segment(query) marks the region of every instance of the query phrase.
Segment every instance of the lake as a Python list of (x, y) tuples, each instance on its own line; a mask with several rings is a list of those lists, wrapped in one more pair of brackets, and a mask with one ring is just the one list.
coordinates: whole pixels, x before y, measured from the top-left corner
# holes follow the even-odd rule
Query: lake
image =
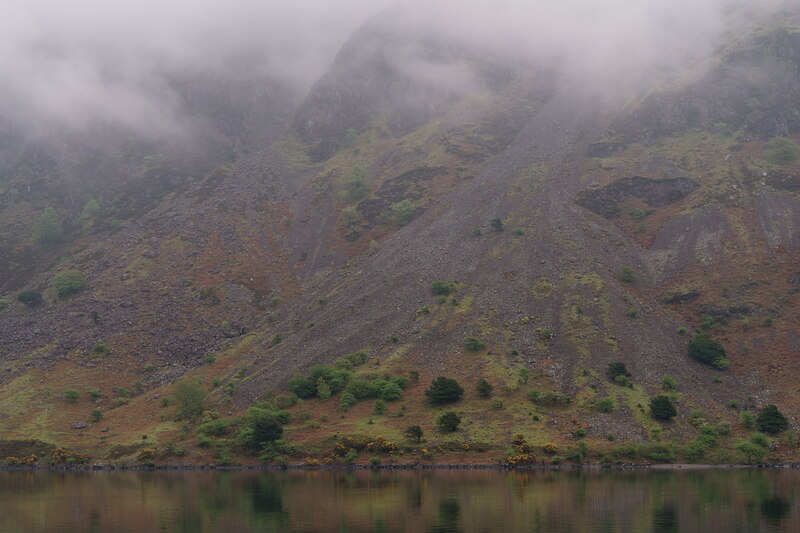
[(566, 470), (519, 471), (473, 470), (372, 471), (368, 470), (314, 471), (0, 471), (0, 532), (266, 532), (503, 532), (800, 532), (800, 471), (785, 469), (603, 470)]

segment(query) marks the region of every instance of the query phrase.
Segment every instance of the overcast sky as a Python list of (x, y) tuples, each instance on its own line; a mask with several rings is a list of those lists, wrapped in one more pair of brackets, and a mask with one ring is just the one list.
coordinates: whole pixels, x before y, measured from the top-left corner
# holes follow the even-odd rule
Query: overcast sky
[(590, 77), (613, 71), (612, 64), (627, 64), (630, 72), (655, 62), (669, 62), (709, 47), (721, 24), (723, 7), (748, 2), (765, 5), (787, 0), (509, 0), (476, 1), (460, 0), (157, 0), (6, 0), (0, 24), (0, 115), (31, 121), (53, 121), (79, 128), (92, 118), (100, 117), (146, 128), (148, 118), (175, 113), (174, 96), (166, 87), (163, 72), (227, 72), (233, 64), (262, 70), (304, 92), (324, 71), (347, 37), (367, 19), (395, 3), (409, 3), (414, 6), (385, 19), (395, 23), (518, 54), (557, 57)]

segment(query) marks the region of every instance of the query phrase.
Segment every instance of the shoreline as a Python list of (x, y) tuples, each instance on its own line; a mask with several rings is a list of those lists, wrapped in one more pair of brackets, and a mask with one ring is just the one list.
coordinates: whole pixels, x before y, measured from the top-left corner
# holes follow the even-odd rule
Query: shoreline
[(512, 466), (491, 464), (411, 464), (389, 465), (324, 465), (320, 466), (294, 465), (277, 466), (269, 465), (118, 465), (95, 464), (91, 465), (30, 465), (0, 466), (0, 471), (93, 471), (97, 472), (108, 471), (282, 471), (409, 471), (436, 470), (486, 470), (509, 471), (592, 471), (615, 470), (659, 470), (663, 471), (700, 470), (763, 469), (800, 469), (800, 463), (724, 464), (706, 464), (666, 463), (660, 464), (638, 463), (616, 465), (586, 464), (560, 465), (516, 465)]

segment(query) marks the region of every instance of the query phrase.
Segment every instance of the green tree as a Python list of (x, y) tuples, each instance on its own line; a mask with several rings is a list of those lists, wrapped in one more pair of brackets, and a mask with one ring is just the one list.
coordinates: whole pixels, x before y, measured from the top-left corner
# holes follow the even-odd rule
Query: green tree
[(192, 421), (199, 417), (203, 412), (205, 408), (207, 393), (205, 389), (195, 380), (188, 378), (183, 378), (175, 383), (173, 387), (173, 395), (176, 405), (176, 415), (178, 419)]
[(32, 238), (40, 247), (48, 247), (59, 243), (63, 241), (63, 228), (58, 213), (52, 208), (48, 207), (43, 212), (33, 227)]
[(279, 440), (283, 434), (283, 425), (279, 417), (275, 412), (265, 409), (254, 407), (250, 407), (247, 412), (245, 425), (239, 434), (240, 440), (245, 447), (251, 450), (258, 450), (262, 448), (264, 444)]
[(461, 422), (461, 418), (453, 411), (447, 411), (437, 416), (436, 423), (440, 430), (444, 432), (451, 432), (456, 431)]
[(675, 417), (677, 413), (676, 409), (670, 398), (665, 395), (659, 395), (652, 398), (649, 405), (651, 414), (654, 419), (664, 421), (668, 421)]
[(788, 429), (789, 423), (786, 417), (778, 410), (777, 406), (773, 404), (769, 404), (760, 411), (756, 420), (759, 430), (769, 434), (775, 434), (780, 433)]
[(692, 338), (688, 346), (688, 351), (690, 356), (700, 361), (714, 366), (718, 368), (725, 368), (730, 364), (726, 358), (726, 353), (725, 349), (706, 334), (699, 334)]
[(493, 387), (485, 378), (481, 378), (477, 383), (476, 388), (478, 395), (482, 398), (486, 399), (490, 398), (493, 390)]
[(423, 431), (419, 425), (413, 425), (407, 427), (404, 432), (405, 436), (411, 439), (415, 439), (419, 445), (423, 436)]
[(85, 290), (88, 285), (85, 275), (81, 271), (75, 270), (67, 270), (57, 274), (51, 278), (50, 283), (60, 298), (66, 297), (79, 292)]
[(434, 405), (439, 405), (457, 402), (463, 397), (464, 390), (455, 379), (440, 376), (433, 380), (430, 387), (424, 392), (429, 402)]
[(745, 456), (746, 462), (751, 463), (760, 462), (767, 453), (767, 449), (750, 441), (741, 440), (737, 440), (733, 447)]
[(408, 224), (413, 218), (416, 213), (417, 207), (415, 203), (407, 198), (401, 201), (394, 203), (389, 206), (389, 209), (396, 223), (401, 226)]

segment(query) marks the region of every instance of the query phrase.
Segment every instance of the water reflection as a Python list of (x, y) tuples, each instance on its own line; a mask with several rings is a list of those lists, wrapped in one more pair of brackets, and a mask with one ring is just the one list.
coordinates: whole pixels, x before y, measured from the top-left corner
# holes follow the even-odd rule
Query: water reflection
[(800, 532), (800, 472), (786, 470), (590, 471), (410, 471), (388, 472), (361, 471), (87, 472), (0, 472), (0, 531), (33, 533), (54, 531), (125, 532), (277, 532), (281, 533), (380, 532), (482, 533), (487, 532), (623, 532), (684, 533), (712, 531), (765, 532)]

